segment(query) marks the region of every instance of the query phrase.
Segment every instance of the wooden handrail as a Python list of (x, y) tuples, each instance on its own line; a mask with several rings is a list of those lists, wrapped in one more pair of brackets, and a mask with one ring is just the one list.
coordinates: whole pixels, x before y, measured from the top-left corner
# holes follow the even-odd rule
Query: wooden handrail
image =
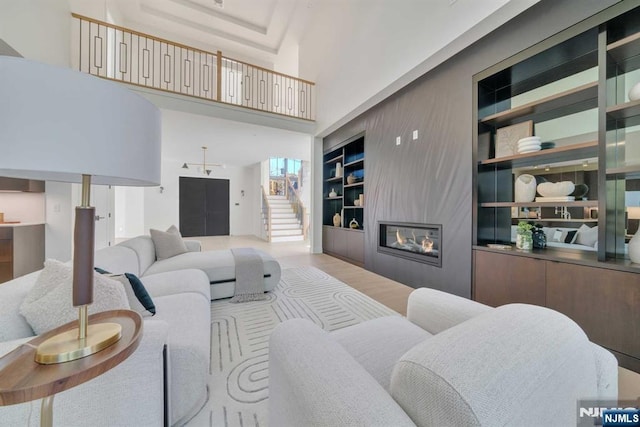
[[(268, 199), (264, 186), (261, 186), (263, 204), (266, 204), (267, 208), (267, 239), (270, 243), (271, 239), (271, 232), (272, 228), (271, 217), (271, 207), (269, 203)], [(263, 210), (264, 212), (264, 208), (263, 206)]]
[(307, 80), (292, 76), (282, 73), (249, 63), (229, 57), (224, 56), (224, 60), (225, 59), (242, 64), (252, 67), (257, 69), (266, 71), (272, 74), (279, 75), (284, 77), (293, 79), (310, 85), (315, 86), (315, 83)]

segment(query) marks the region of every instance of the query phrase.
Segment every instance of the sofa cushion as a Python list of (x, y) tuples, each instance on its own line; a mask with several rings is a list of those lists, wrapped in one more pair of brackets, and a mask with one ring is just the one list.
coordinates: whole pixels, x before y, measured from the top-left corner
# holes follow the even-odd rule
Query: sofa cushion
[(578, 229), (578, 232), (576, 238), (575, 243), (586, 246), (593, 247), (598, 240), (598, 226), (591, 228), (584, 224)]
[(170, 258), (180, 254), (188, 252), (188, 250), (184, 242), (180, 233), (176, 227), (172, 225), (169, 229), (165, 232), (159, 230), (151, 229), (150, 234), (155, 247), (155, 251), (157, 260), (161, 260)]
[(576, 411), (568, 411), (580, 399), (597, 395), (596, 370), (591, 344), (582, 330), (566, 316), (546, 308), (521, 304), (511, 304), (496, 308), (438, 334), (407, 352), (395, 366), (391, 381), (391, 394), (417, 425), (576, 425)]
[[(72, 303), (72, 266), (50, 259), (45, 262), (45, 267), (41, 272), (33, 287), (27, 295), (20, 307), (20, 312), (26, 319), (35, 333), (39, 335), (78, 318), (78, 312)], [(123, 309), (130, 309), (125, 292), (121, 284), (100, 274), (94, 273), (94, 303), (88, 307), (88, 313), (92, 314), (108, 310)]]
[[(150, 236), (142, 235), (122, 242), (114, 247), (122, 246), (133, 250), (137, 254), (138, 270), (138, 276), (146, 275), (146, 271), (156, 260), (155, 246)], [(115, 273), (123, 273), (127, 271), (135, 273), (135, 271), (130, 269), (120, 270), (112, 270), (109, 270)]]
[(332, 337), (345, 348), (360, 365), (388, 391), (390, 387), (391, 375), (395, 364), (405, 353), (416, 345), (431, 337), (431, 334), (401, 316), (388, 316), (370, 320), (331, 332)]
[(137, 253), (133, 249), (121, 244), (118, 245), (106, 247), (95, 252), (94, 263), (95, 267), (109, 272), (113, 274), (122, 274), (126, 272), (130, 272), (137, 275), (141, 275), (140, 266)]
[(1, 292), (0, 299), (0, 342), (28, 337), (32, 337), (34, 333), (27, 321), (19, 312), (19, 308), (40, 274), (40, 270), (4, 283), (0, 285)]

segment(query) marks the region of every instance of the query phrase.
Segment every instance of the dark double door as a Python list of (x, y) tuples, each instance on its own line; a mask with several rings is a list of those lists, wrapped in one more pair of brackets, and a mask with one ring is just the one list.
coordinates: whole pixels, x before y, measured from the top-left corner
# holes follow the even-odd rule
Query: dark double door
[(179, 217), (181, 234), (185, 237), (200, 236), (230, 235), (229, 216), (230, 211), (229, 188), (229, 180), (221, 179), (179, 177)]

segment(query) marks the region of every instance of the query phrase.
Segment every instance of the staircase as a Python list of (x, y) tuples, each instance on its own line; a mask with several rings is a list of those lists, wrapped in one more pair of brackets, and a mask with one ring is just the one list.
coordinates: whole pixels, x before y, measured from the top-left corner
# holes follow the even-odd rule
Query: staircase
[[(304, 240), (303, 230), (290, 203), (285, 196), (267, 196), (268, 202), (271, 209), (271, 229), (270, 242), (299, 241)], [(268, 218), (264, 218), (265, 224), (265, 229), (268, 229)]]

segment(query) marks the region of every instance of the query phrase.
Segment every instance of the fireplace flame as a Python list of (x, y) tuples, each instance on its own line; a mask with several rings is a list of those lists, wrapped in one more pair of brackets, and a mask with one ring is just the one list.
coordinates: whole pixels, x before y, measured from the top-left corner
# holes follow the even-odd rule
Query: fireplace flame
[(396, 235), (397, 243), (401, 245), (402, 245), (406, 244), (407, 240), (404, 236), (402, 236), (399, 229), (396, 231)]
[(422, 251), (426, 253), (432, 252), (434, 243), (432, 240), (427, 237), (425, 237), (425, 238), (422, 242)]

